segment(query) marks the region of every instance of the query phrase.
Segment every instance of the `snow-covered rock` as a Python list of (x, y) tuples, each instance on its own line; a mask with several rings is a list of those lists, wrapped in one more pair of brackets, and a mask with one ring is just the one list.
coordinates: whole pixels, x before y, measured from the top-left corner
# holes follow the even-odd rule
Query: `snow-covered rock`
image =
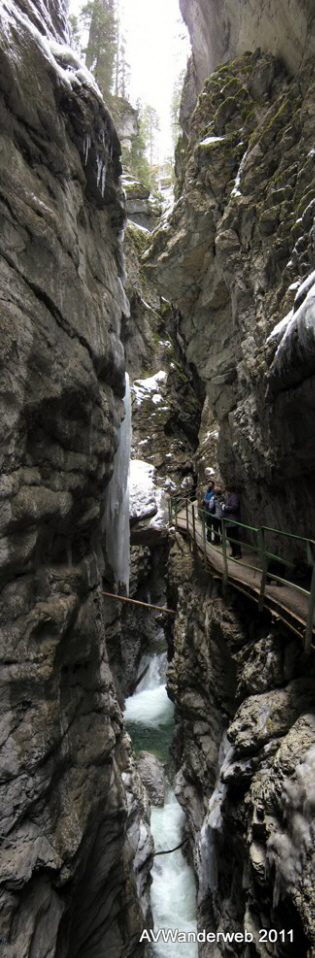
[(153, 543), (166, 535), (167, 523), (167, 505), (162, 487), (158, 482), (154, 466), (142, 460), (131, 460), (130, 467), (130, 507), (131, 543), (136, 544), (142, 542), (149, 544)]

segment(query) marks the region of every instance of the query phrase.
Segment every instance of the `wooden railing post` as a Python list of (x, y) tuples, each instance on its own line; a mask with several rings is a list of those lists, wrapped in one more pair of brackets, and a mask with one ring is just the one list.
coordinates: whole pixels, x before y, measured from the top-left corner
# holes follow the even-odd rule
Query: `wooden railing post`
[(259, 543), (259, 551), (261, 559), (262, 566), (262, 570), (260, 590), (258, 607), (259, 611), (263, 611), (266, 582), (268, 565), (268, 561), (267, 557), (265, 553), (265, 546), (264, 529), (260, 528), (258, 533)]
[[(260, 557), (261, 561), (252, 565), (251, 561), (247, 567), (261, 574), (259, 592), (254, 588), (255, 597), (261, 612), (264, 608), (265, 602), (274, 600), (276, 607), (280, 609), (276, 614), (282, 618), (285, 624), (300, 636), (303, 640), (305, 654), (309, 654), (315, 647), (313, 643), (315, 607), (315, 540), (263, 526), (259, 528), (240, 524), (243, 528), (248, 529), (257, 536), (257, 544), (253, 549)], [(307, 546), (307, 561), (312, 571), (310, 590), (298, 585), (295, 581), (275, 575), (275, 579), (281, 584), (287, 582), (290, 589), (294, 589), (303, 594), (303, 618), (299, 618), (300, 610), (298, 605), (294, 604), (291, 610), (293, 615), (298, 619), (300, 625), (305, 624), (304, 633), (290, 622), (281, 611), (282, 606), (285, 612), (290, 612), (290, 607), (272, 594), (267, 588), (269, 561), (277, 560), (294, 568), (293, 561), (279, 556), (268, 550), (265, 533), (276, 533), (291, 540), (302, 542)], [(186, 497), (170, 497), (169, 508), (169, 517), (178, 530), (178, 513), (185, 514), (186, 528), (190, 541), (190, 550), (196, 552), (200, 546), (203, 553), (205, 570), (216, 564), (207, 554), (207, 515), (204, 507), (201, 512), (202, 532), (202, 546), (197, 525), (197, 520), (199, 516), (199, 509)], [(220, 521), (221, 526), (223, 567), (222, 572), (222, 594), (226, 595), (229, 579), (229, 568), (227, 548), (228, 543), (227, 536), (226, 521), (223, 517)], [(248, 580), (241, 575), (241, 580), (250, 586)], [(184, 524), (181, 519), (180, 525), (183, 530)], [(234, 577), (231, 572), (232, 583)]]
[(309, 599), (307, 616), (305, 633), (304, 642), (304, 650), (306, 654), (310, 654), (312, 638), (313, 624), (315, 601), (315, 564), (313, 559), (313, 566), (312, 573), (310, 594)]
[(203, 506), (202, 509), (202, 530), (203, 546), (204, 562), (205, 570), (207, 570), (207, 564), (206, 537), (206, 525), (205, 510)]
[(227, 552), (227, 544), (226, 529), (225, 520), (221, 518), (222, 528), (222, 542), (223, 564), (223, 570), (222, 587), (223, 595), (225, 595), (227, 589), (228, 579), (228, 575)]
[(192, 505), (192, 525), (193, 535), (194, 551), (196, 551), (196, 530), (195, 511), (195, 507), (193, 502)]

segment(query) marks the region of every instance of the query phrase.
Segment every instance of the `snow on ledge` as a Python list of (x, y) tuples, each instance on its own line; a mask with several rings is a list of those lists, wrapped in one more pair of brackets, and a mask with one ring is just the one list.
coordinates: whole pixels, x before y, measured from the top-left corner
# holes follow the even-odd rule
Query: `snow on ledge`
[(163, 489), (156, 485), (155, 471), (155, 467), (151, 464), (142, 460), (132, 459), (130, 462), (130, 486), (129, 490), (130, 512), (130, 517), (133, 522), (137, 521), (150, 520), (147, 525), (151, 528), (156, 528), (160, 529), (165, 528), (166, 524), (165, 510), (162, 503), (163, 497)]
[(160, 370), (154, 376), (143, 379), (138, 379), (133, 382), (133, 392), (135, 396), (137, 405), (138, 405), (150, 395), (151, 399), (156, 403), (160, 402), (162, 397), (161, 396), (159, 385), (166, 379), (167, 375), (166, 371)]
[(206, 146), (211, 145), (214, 143), (222, 142), (222, 141), (227, 138), (223, 136), (208, 136), (202, 140), (199, 145), (202, 146)]

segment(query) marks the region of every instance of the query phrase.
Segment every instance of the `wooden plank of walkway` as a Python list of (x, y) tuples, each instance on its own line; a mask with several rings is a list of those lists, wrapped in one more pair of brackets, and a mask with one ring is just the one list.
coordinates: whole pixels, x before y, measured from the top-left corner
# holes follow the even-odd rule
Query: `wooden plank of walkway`
[[(299, 592), (292, 586), (266, 582), (264, 598), (264, 607), (268, 608), (281, 618), (288, 627), (302, 638), (306, 624), (308, 604), (308, 596)], [(246, 548), (242, 543), (242, 558), (236, 561), (231, 558), (227, 558), (228, 579), (233, 586), (258, 602), (260, 597), (260, 589), (262, 569), (259, 565), (259, 558), (250, 547)], [(189, 526), (187, 530), (186, 510), (180, 511), (176, 518), (176, 526), (180, 530), (189, 534), (191, 540), (195, 542), (200, 552), (204, 555), (204, 541), (201, 521), (196, 516), (194, 525), (195, 533), (195, 539), (193, 540), (192, 504), (189, 503)], [(224, 560), (221, 548), (206, 541), (206, 553), (207, 559), (213, 569), (223, 576), (224, 566)], [(315, 628), (313, 627), (313, 634), (315, 639)], [(311, 647), (315, 647), (313, 642)]]

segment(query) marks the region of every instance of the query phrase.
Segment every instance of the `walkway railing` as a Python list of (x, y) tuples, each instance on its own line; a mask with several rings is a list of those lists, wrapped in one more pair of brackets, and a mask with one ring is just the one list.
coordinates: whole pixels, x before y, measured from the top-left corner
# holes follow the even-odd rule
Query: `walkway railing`
[[(260, 612), (264, 607), (268, 580), (290, 587), (298, 595), (306, 597), (306, 607), (304, 641), (304, 650), (308, 653), (311, 647), (313, 631), (315, 600), (315, 540), (266, 526), (256, 527), (225, 517), (216, 520), (217, 526), (216, 534), (219, 536), (222, 548), (223, 566), (222, 577), (223, 591), (226, 591), (228, 580), (231, 576), (229, 570), (229, 562), (236, 562), (235, 557), (227, 554), (228, 542), (245, 547), (246, 552), (251, 551), (258, 560), (248, 563), (243, 555), (241, 562), (241, 567), (260, 573), (260, 582), (258, 604)], [(185, 497), (176, 496), (169, 499), (169, 522), (177, 527), (177, 518), (180, 513), (185, 515), (185, 527), (189, 535), (204, 555), (205, 569), (212, 556), (207, 552), (207, 532), (211, 525), (212, 515), (196, 503)], [(284, 576), (287, 569), (295, 570), (295, 565), (289, 556), (280, 555), (268, 547), (268, 539), (272, 536), (273, 541), (277, 535), (288, 541), (293, 540), (295, 545), (300, 542), (302, 548), (301, 555), (306, 557), (304, 564), (309, 580), (309, 588), (305, 588), (291, 578)], [(233, 539), (230, 533), (232, 523), (239, 528), (238, 539)], [(201, 522), (202, 530), (202, 537), (198, 536), (198, 544), (196, 534), (197, 522)], [(279, 573), (279, 566), (285, 567), (283, 577)], [(247, 541), (249, 532), (251, 541)], [(227, 535), (227, 525), (230, 529)], [(270, 568), (271, 562), (275, 568)]]

